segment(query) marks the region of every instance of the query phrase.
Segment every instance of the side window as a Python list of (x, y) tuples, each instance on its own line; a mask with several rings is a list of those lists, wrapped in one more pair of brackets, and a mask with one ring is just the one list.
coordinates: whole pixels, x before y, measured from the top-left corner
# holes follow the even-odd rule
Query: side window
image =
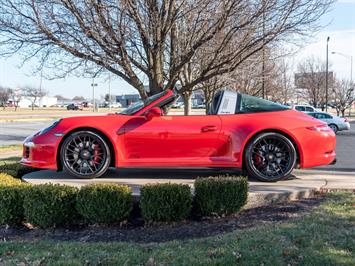
[(222, 101), (219, 107), (217, 114), (235, 114), (237, 102), (238, 94), (234, 92), (228, 91), (224, 91)]
[(317, 115), (314, 113), (309, 113), (309, 115), (315, 118), (317, 118)]
[(310, 112), (314, 111), (313, 110), (313, 108), (309, 107), (305, 107), (305, 111)]
[(333, 117), (331, 115), (325, 114), (324, 115), (325, 119), (332, 119)]
[(297, 106), (294, 108), (298, 111), (305, 111), (305, 108), (302, 106)]

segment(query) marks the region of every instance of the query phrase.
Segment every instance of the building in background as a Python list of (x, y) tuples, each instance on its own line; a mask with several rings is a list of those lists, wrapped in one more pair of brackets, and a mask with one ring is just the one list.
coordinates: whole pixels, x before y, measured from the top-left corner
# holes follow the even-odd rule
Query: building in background
[(139, 94), (125, 94), (127, 95), (122, 95), (116, 96), (116, 102), (120, 103), (121, 104), (123, 108), (125, 108), (136, 102), (140, 100), (140, 98)]

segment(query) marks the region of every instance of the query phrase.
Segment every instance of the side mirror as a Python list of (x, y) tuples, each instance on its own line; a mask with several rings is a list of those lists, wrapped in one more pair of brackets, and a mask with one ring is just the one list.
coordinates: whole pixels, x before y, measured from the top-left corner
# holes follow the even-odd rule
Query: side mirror
[(154, 107), (152, 108), (145, 113), (145, 116), (148, 121), (153, 119), (154, 117), (158, 117), (162, 116), (162, 110), (158, 107)]

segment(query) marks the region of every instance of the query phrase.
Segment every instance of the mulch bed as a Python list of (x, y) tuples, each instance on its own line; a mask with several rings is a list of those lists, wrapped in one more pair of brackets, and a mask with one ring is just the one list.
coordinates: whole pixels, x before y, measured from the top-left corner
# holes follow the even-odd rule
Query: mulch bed
[(302, 200), (251, 209), (243, 211), (234, 217), (210, 218), (199, 220), (189, 220), (182, 223), (172, 224), (164, 224), (146, 225), (142, 222), (128, 223), (124, 225), (112, 225), (108, 226), (100, 225), (83, 225), (66, 228), (57, 228), (44, 230), (40, 229), (35, 229), (31, 230), (24, 226), (12, 227), (14, 226), (0, 226), (0, 241), (23, 240), (45, 240), (68, 241), (91, 242), (102, 242), (119, 241), (140, 243), (159, 242), (164, 242), (174, 240), (185, 240), (193, 238), (201, 238), (226, 233), (235, 230), (270, 224), (277, 222), (296, 220), (302, 218), (307, 212), (311, 210), (322, 202), (322, 197), (318, 197), (312, 199)]

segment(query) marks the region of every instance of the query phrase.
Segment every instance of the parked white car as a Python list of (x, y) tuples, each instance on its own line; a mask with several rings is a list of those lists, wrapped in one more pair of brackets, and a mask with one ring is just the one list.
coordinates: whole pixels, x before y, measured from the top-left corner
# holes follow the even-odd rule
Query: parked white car
[(184, 108), (184, 102), (177, 102), (173, 104), (172, 107), (173, 108), (178, 108), (176, 109)]
[(307, 112), (307, 114), (315, 118), (323, 121), (327, 123), (330, 128), (336, 133), (339, 131), (348, 130), (350, 130), (350, 124), (346, 118), (342, 118), (328, 113), (322, 112)]
[(293, 108), (295, 110), (303, 112), (317, 112), (316, 108), (312, 107), (314, 106), (306, 105), (294, 105)]
[(113, 103), (109, 104), (111, 105), (111, 108), (121, 108), (122, 106), (122, 104), (118, 102)]

